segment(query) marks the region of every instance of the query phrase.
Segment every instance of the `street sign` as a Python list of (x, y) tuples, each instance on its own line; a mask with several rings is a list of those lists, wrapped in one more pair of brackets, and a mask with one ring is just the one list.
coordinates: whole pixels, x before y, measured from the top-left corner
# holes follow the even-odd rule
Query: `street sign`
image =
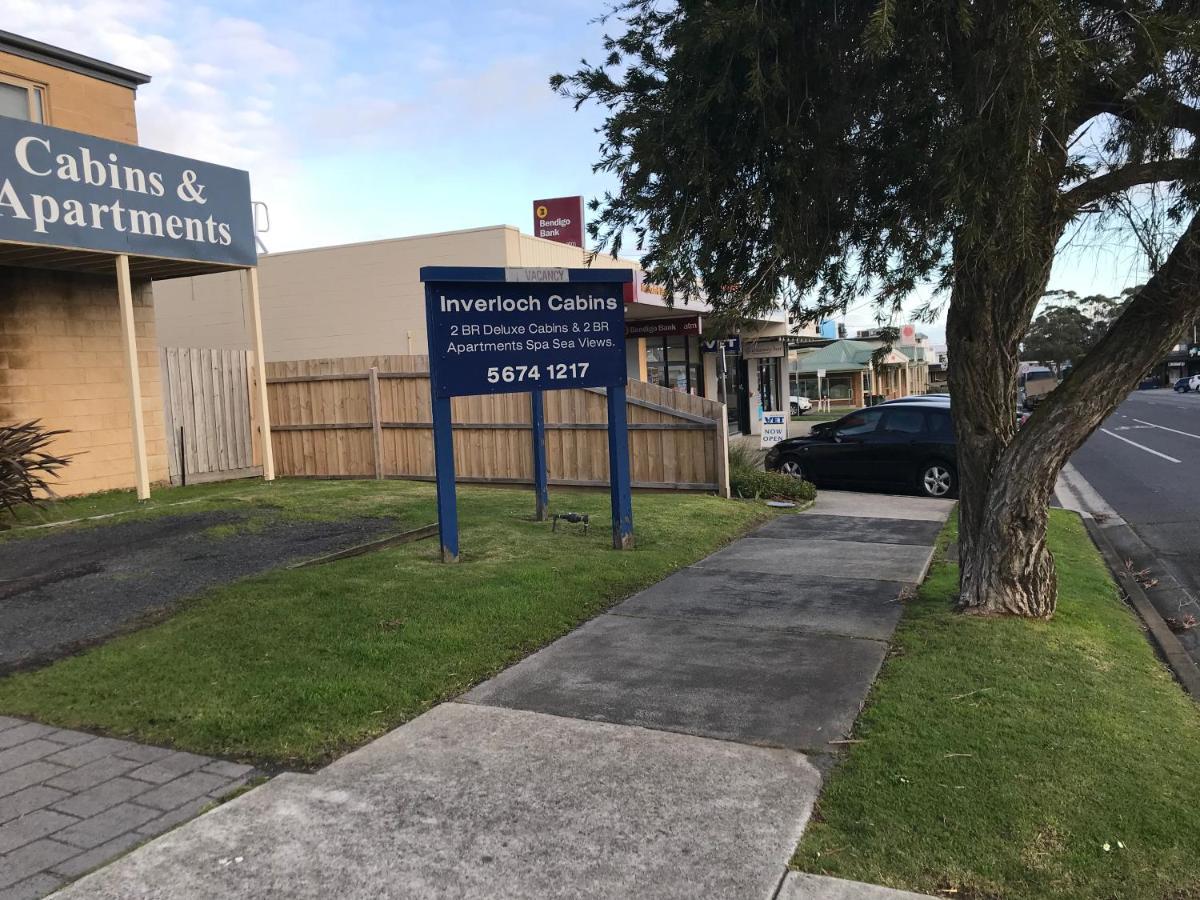
[(632, 549), (633, 537), (625, 389), (627, 378), (624, 332), (624, 285), (633, 281), (632, 269), (539, 269), (452, 267), (423, 267), (419, 275), (425, 284), (439, 528), (444, 562), (457, 562), (459, 550), (450, 398), (477, 394), (530, 392), (531, 398), (532, 449), (537, 518), (544, 521), (548, 507), (543, 390), (577, 388), (605, 388), (607, 399), (610, 484), (614, 548)]
[(816, 375), (818, 379), (824, 379), (826, 376), (826, 369), (817, 369)]
[(760, 443), (761, 448), (766, 449), (771, 447), (787, 438), (787, 417), (784, 412), (772, 411), (763, 411), (762, 415)]

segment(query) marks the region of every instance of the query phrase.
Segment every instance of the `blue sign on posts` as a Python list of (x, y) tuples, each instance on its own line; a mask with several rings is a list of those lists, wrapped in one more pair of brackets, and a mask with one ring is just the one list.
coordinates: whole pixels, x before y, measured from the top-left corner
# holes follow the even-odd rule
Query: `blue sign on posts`
[(535, 486), (539, 516), (543, 516), (548, 499), (542, 391), (603, 386), (607, 392), (614, 548), (631, 549), (633, 540), (628, 445), (625, 405), (626, 365), (624, 335), (624, 285), (633, 282), (632, 270), (423, 267), (420, 276), (425, 285), (439, 522), (443, 560), (455, 561), (459, 553), (450, 397), (480, 394), (530, 392)]

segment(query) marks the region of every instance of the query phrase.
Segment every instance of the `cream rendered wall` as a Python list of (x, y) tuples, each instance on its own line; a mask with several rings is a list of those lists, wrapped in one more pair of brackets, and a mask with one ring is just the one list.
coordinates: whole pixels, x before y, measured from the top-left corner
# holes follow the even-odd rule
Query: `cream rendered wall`
[[(580, 249), (524, 235), (511, 225), (265, 255), (258, 260), (265, 349), (267, 361), (387, 354), (427, 353), (423, 287), (418, 276), (422, 265), (476, 266), (585, 267), (585, 254)], [(249, 350), (246, 333), (243, 285), (236, 272), (156, 282), (154, 288), (160, 347), (183, 346)], [(598, 256), (592, 267), (636, 267), (636, 263)]]

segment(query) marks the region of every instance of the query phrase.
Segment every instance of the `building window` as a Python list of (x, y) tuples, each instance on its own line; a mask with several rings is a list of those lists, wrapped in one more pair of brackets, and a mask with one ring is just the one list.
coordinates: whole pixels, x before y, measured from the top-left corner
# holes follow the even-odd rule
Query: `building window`
[(45, 123), (45, 90), (44, 86), (0, 74), (0, 115), (41, 123)]
[(647, 382), (686, 393), (703, 395), (702, 359), (699, 349), (699, 340), (694, 336), (675, 335), (660, 337), (646, 338), (647, 370)]

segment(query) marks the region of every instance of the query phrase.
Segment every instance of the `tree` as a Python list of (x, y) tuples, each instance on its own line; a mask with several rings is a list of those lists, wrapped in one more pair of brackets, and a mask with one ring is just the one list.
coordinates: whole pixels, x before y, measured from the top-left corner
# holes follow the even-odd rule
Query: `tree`
[(1103, 336), (1111, 326), (1113, 320), (1123, 308), (1127, 299), (1096, 295), (1081, 298), (1072, 291), (1050, 291), (1045, 296), (1069, 305), (1050, 305), (1037, 314), (1024, 337), (1021, 346), (1021, 360), (1045, 363), (1061, 374), (1064, 364), (1082, 358)]
[[(678, 0), (622, 0), (607, 17), (620, 31), (605, 40), (606, 59), (552, 79), (550, 85), (579, 104), (596, 102), (606, 110), (597, 169), (613, 174), (617, 187), (596, 201), (591, 231), (596, 244), (618, 252), (627, 232), (638, 242), (650, 277), (675, 296), (702, 296), (724, 315), (754, 315), (784, 298), (802, 319), (826, 315), (866, 296), (893, 311), (922, 284), (932, 283), (949, 302), (947, 332), (959, 459), (961, 607), (968, 612), (1048, 617), (1054, 612), (1057, 576), (1045, 541), (1046, 505), (1060, 467), (1192, 321), (1200, 304), (1200, 221), (1191, 216), (1200, 193), (1198, 0)], [(1166, 196), (1173, 243), (1152, 277), (1090, 352), (1017, 434), (1012, 420), (1020, 345), (1046, 287), (1052, 262), (1069, 229), (1105, 218), (1146, 185)]]
[(1084, 355), (1093, 342), (1093, 320), (1077, 307), (1056, 306), (1048, 309), (1035, 318), (1022, 344), (1021, 358), (1026, 361), (1036, 361), (1048, 366), (1061, 373), (1063, 365)]

